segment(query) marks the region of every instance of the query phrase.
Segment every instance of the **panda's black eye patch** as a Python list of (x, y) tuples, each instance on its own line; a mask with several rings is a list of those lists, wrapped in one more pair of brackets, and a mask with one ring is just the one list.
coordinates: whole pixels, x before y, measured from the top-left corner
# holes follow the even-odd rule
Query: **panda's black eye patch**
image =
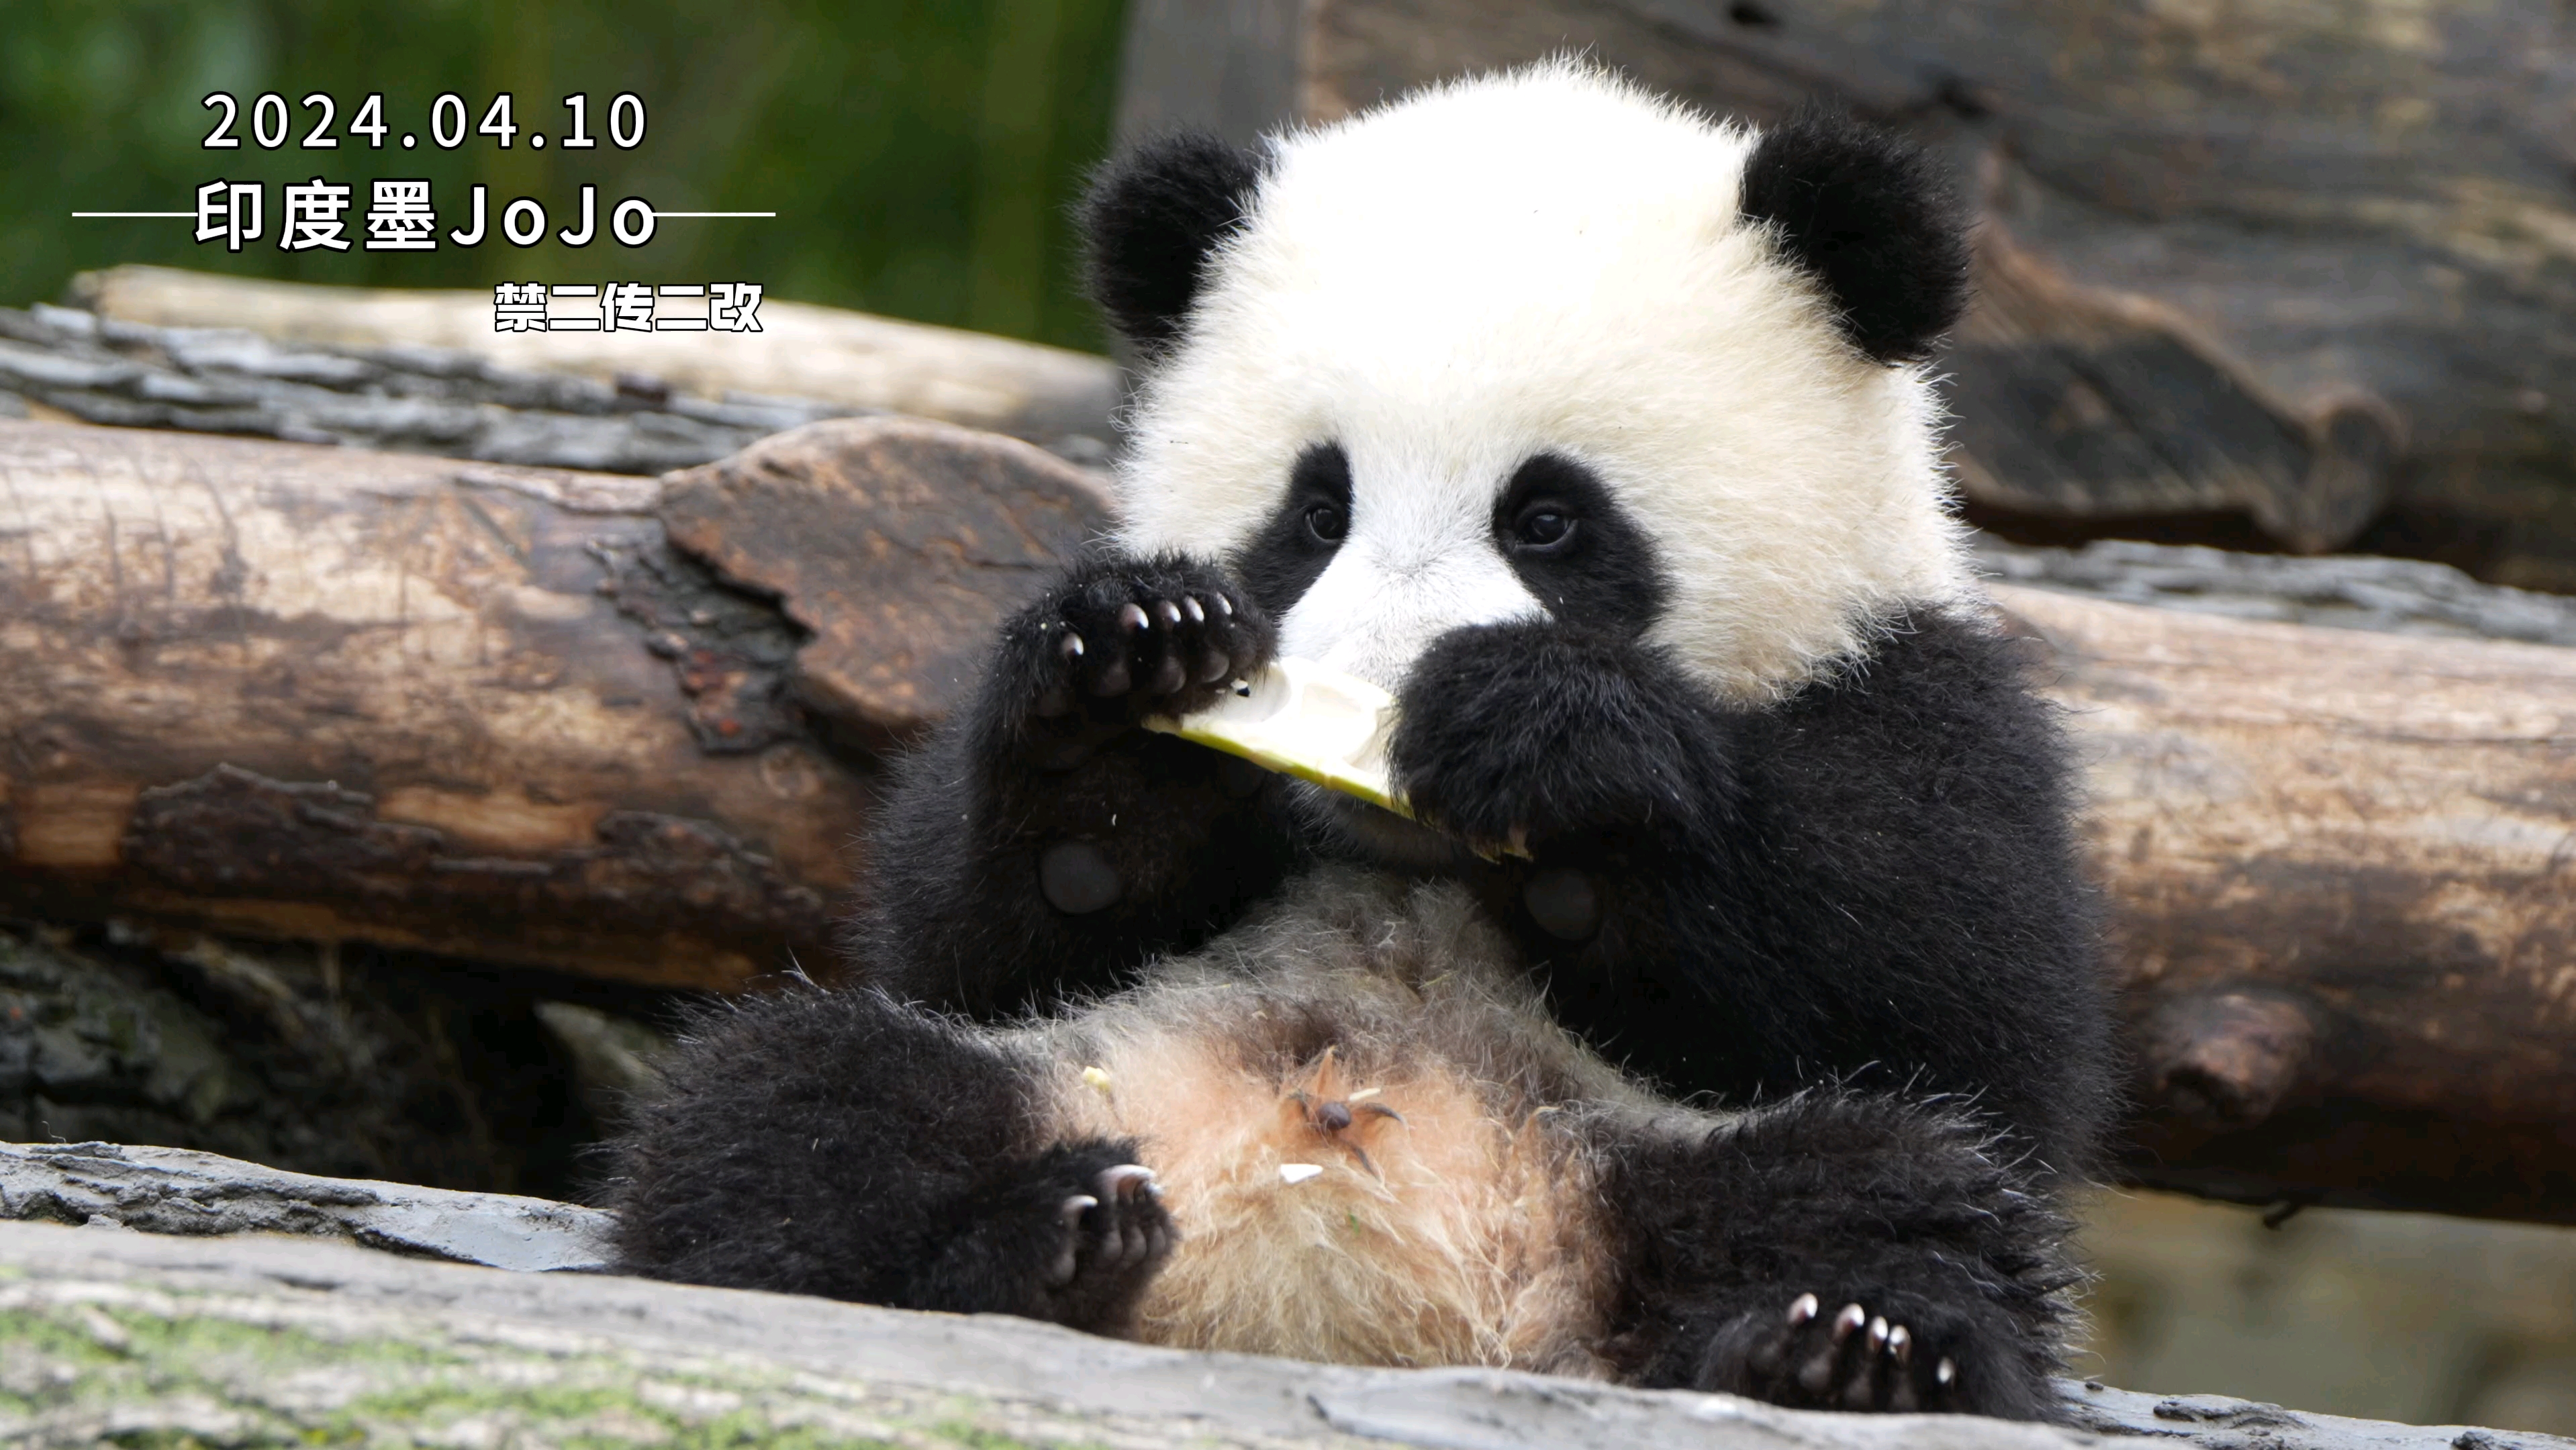
[(1560, 454), (1542, 453), (1529, 458), (1512, 475), (1496, 502), (1493, 526), (1499, 548), (1525, 586), (1557, 620), (1632, 634), (1643, 633), (1662, 612), (1670, 591), (1650, 539), (1599, 477), (1579, 462)]
[(1284, 498), (1262, 529), (1231, 560), (1248, 593), (1275, 619), (1284, 616), (1324, 570), (1349, 532), (1353, 515), (1353, 480), (1348, 454), (1339, 444), (1323, 443), (1304, 448), (1288, 470)]

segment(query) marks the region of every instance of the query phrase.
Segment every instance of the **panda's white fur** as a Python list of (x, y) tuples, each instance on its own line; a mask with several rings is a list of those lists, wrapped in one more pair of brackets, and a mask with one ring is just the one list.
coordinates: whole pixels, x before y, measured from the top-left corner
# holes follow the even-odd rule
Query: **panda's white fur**
[(1739, 178), (1756, 139), (1571, 58), (1457, 82), (1329, 126), (1280, 135), (1243, 225), (1206, 267), (1187, 332), (1141, 385), (1119, 474), (1125, 547), (1225, 557), (1262, 525), (1298, 452), (1321, 438), (1345, 447), (1355, 483), (1351, 539), (1282, 624), (1282, 649), (1393, 686), (1427, 640), (1454, 627), (1544, 612), (1493, 546), (1490, 511), (1505, 478), (1532, 453), (1555, 450), (1591, 468), (1654, 533), (1676, 593), (1656, 632), (1720, 696), (1749, 703), (1778, 697), (1867, 646), (1872, 623), (1901, 607), (1954, 600), (1970, 585), (1937, 440), (1939, 407), (1925, 368), (1874, 363), (1838, 335), (1827, 298), (1738, 215)]

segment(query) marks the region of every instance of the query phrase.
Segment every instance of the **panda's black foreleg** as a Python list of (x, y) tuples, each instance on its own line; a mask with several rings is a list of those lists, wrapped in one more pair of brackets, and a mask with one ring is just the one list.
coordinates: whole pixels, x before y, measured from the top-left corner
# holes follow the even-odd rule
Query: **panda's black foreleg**
[(903, 766), (871, 841), (870, 900), (854, 927), (856, 955), (898, 993), (982, 1014), (1043, 1002), (1051, 993), (1105, 989), (1155, 951), (1188, 948), (1229, 923), (1284, 878), (1291, 847), (1259, 799), (1268, 777), (1250, 764), (1139, 726), (1147, 716), (1188, 714), (1270, 658), (1275, 635), (1265, 615), (1221, 568), (1179, 556), (1104, 555), (1073, 567), (1004, 625), (973, 701)]
[(616, 1249), (623, 1271), (679, 1281), (817, 1295), (917, 1309), (1011, 1313), (1101, 1333), (1119, 1332), (1177, 1235), (1132, 1141), (1048, 1142), (1038, 1119), (1045, 1086), (1042, 1069), (968, 1027), (871, 992), (798, 992), (756, 998), (705, 1014), (668, 1069), (663, 1093), (642, 1104), (618, 1149)]
[(1647, 1385), (1722, 1390), (1798, 1407), (1884, 1411), (1958, 1411), (2025, 1420), (2057, 1417), (2051, 1385), (2071, 1313), (2064, 1294), (2079, 1278), (2066, 1249), (2071, 1226), (2017, 1164), (1996, 1155), (1984, 1128), (1944, 1105), (1819, 1089), (1757, 1110), (1709, 1135), (1642, 1134), (1615, 1153), (1610, 1200), (1624, 1205), (1636, 1380)]
[(1705, 855), (1723, 827), (1735, 791), (1732, 753), (1721, 715), (1661, 651), (1618, 636), (1539, 620), (1458, 629), (1434, 642), (1406, 676), (1390, 751), (1394, 778), (1419, 816), (1482, 844), (1513, 846), (1611, 829), (1641, 830)]
[(2092, 912), (2069, 825), (2068, 757), (2050, 707), (2030, 694), (2016, 647), (1971, 615), (1926, 609), (1898, 622), (1865, 659), (1767, 706), (1724, 704), (1666, 653), (1604, 632), (1540, 621), (1462, 628), (1434, 642), (1401, 690), (1393, 765), (1418, 809), (1474, 840), (1524, 843), (1534, 860), (1504, 862), (1476, 879), (1496, 920), (1510, 930), (1559, 1019), (1626, 1066), (1672, 1090), (1745, 1103), (1832, 1078), (1964, 1094), (2035, 1150), (2060, 1182), (2083, 1175), (2111, 1106), (2114, 1056)]

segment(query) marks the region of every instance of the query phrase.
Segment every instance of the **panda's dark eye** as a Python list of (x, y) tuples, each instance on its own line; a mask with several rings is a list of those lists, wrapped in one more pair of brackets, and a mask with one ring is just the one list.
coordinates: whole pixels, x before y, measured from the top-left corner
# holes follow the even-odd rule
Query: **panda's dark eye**
[(1307, 530), (1315, 541), (1327, 545), (1336, 545), (1344, 539), (1349, 524), (1343, 509), (1328, 503), (1316, 503), (1305, 509), (1304, 519)]
[(1559, 507), (1542, 505), (1533, 507), (1523, 512), (1515, 523), (1515, 540), (1524, 549), (1558, 552), (1569, 544), (1576, 530), (1577, 520)]

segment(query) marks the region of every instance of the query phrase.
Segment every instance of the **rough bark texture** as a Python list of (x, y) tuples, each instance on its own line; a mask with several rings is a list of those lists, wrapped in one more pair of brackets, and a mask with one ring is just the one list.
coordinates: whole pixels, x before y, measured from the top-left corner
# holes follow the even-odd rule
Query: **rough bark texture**
[(2443, 0), (2408, 6), (1895, 0), (1313, 0), (1283, 44), (1274, 25), (1138, 18), (1125, 112), (1242, 127), (1203, 99), (1210, 74), (1266, 75), (1286, 58), (1301, 80), (1294, 119), (1326, 120), (1429, 80), (1578, 48), (1715, 111), (1767, 121), (1818, 94), (1914, 132), (1950, 155), (1982, 210), (1977, 306), (1944, 364), (1954, 376), (1959, 460), (1973, 498), (2001, 518), (2122, 520), (2178, 515), (2311, 551), (2363, 541), (2377, 552), (2431, 553), (2506, 582), (2557, 588), (2576, 583), (2576, 450), (2576, 212), (2569, 186), (2576, 99), (2576, 27), (2553, 0)]
[(2453, 568), (2421, 561), (2363, 556), (2296, 557), (2105, 539), (2075, 549), (2011, 544), (1988, 534), (1976, 538), (1976, 562), (1994, 581), (2241, 619), (2466, 639), (2493, 639), (2576, 647), (2576, 598), (2479, 583)]
[[(998, 1316), (963, 1318), (600, 1276), (506, 1273), (275, 1237), (186, 1242), (114, 1229), (15, 1223), (0, 1235), (0, 1436), (25, 1446), (191, 1443), (228, 1448), (391, 1438), (395, 1443), (1160, 1446), (1410, 1445), (1458, 1450), (1623, 1450), (1644, 1444), (1730, 1450), (2076, 1446), (2101, 1442), (2066, 1430), (1955, 1417), (1858, 1416), (1782, 1410), (1722, 1396), (1640, 1391), (1506, 1372), (1370, 1370), (1148, 1348)], [(2098, 1435), (2143, 1435), (2204, 1450), (2563, 1450), (2570, 1442), (2543, 1435), (2356, 1421), (2207, 1396), (2169, 1399), (2069, 1384), (2076, 1422)], [(326, 1199), (371, 1185), (316, 1185)]]
[(310, 1176), (183, 1149), (94, 1143), (0, 1145), (0, 1217), (198, 1237), (259, 1233), (323, 1237), (411, 1256), (521, 1271), (597, 1271), (608, 1267), (611, 1216), (599, 1210), (523, 1196), (445, 1190), (398, 1183)]
[[(800, 958), (822, 965), (873, 767), (832, 743), (844, 733), (891, 739), (944, 702), (943, 680), (924, 677), (890, 705), (827, 674), (810, 690), (799, 668), (806, 627), (672, 546), (648, 483), (336, 450), (0, 422), (0, 801), (0, 905), (33, 916), (141, 913), (265, 935), (378, 942), (554, 966), (667, 986), (732, 987)], [(823, 425), (831, 442), (916, 471), (1011, 480), (973, 520), (1025, 550), (1070, 548), (1095, 510), (1084, 475), (1022, 444), (931, 424), (890, 420)], [(998, 602), (1024, 585), (1026, 560), (956, 547), (961, 524), (918, 494), (873, 499), (868, 525), (924, 549), (891, 584)], [(801, 471), (813, 457), (754, 453), (736, 465), (767, 480), (744, 500), (743, 539), (780, 524), (782, 490), (839, 486)], [(683, 489), (688, 525), (713, 540), (735, 525), (727, 501)], [(848, 559), (847, 597), (870, 599), (866, 559)], [(859, 650), (836, 622), (820, 638)], [(968, 647), (946, 637), (928, 659)]]
[(1088, 477), (1025, 445), (964, 434), (940, 425), (890, 420), (872, 425), (812, 428), (667, 480), (656, 509), (675, 545), (754, 593), (778, 598), (785, 613), (806, 633), (794, 665), (802, 699), (880, 746), (926, 728), (971, 687), (996, 622), (1035, 593), (1072, 550), (1106, 523), (1106, 497)]
[(2008, 613), (2043, 642), (2086, 763), (2093, 855), (2107, 888), (2112, 942), (2144, 1109), (2129, 1170), (2143, 1182), (2234, 1199), (2426, 1208), (2576, 1223), (2576, 831), (2576, 652), (2540, 646), (2415, 638), (2201, 617), (2021, 589), (1997, 590)]
[[(879, 755), (953, 701), (991, 620), (1101, 519), (1088, 476), (1023, 445), (913, 421), (823, 423), (655, 487), (623, 480), (143, 433), (0, 423), (0, 499), (16, 525), (0, 546), (1, 907), (58, 919), (129, 914), (291, 939), (362, 939), (668, 986), (736, 988), (798, 956), (819, 968)], [(2005, 605), (2040, 642), (2086, 755), (2095, 844), (2139, 1059), (2140, 1180), (2253, 1201), (2328, 1202), (2576, 1221), (2576, 897), (2565, 842), (2576, 819), (2576, 653), (2539, 646), (2255, 623), (2005, 587)], [(2284, 608), (2453, 631), (2491, 615), (2548, 638), (2565, 620), (2528, 596), (2363, 568), (2340, 594), (2310, 580), (2267, 598)], [(2249, 571), (2166, 553), (2165, 595), (2192, 579), (2240, 590)], [(2078, 559), (2020, 554), (2041, 577), (2084, 582)]]
[(341, 288), (234, 278), (128, 265), (80, 277), (76, 297), (106, 319), (166, 329), (246, 329), (282, 342), (407, 357), (448, 353), (518, 373), (570, 373), (599, 383), (723, 402), (888, 411), (1009, 433), (1093, 462), (1105, 456), (1121, 385), (1115, 367), (1103, 358), (1016, 340), (777, 300), (761, 302), (758, 333), (495, 332), (492, 294)]
[(651, 376), (626, 372), (614, 379), (512, 370), (466, 352), (415, 346), (351, 348), (278, 341), (244, 330), (154, 328), (69, 309), (39, 306), (24, 313), (0, 308), (0, 415), (47, 415), (112, 426), (163, 428), (347, 445), (519, 464), (648, 473), (720, 459), (766, 434), (855, 410), (805, 399), (692, 397)]

